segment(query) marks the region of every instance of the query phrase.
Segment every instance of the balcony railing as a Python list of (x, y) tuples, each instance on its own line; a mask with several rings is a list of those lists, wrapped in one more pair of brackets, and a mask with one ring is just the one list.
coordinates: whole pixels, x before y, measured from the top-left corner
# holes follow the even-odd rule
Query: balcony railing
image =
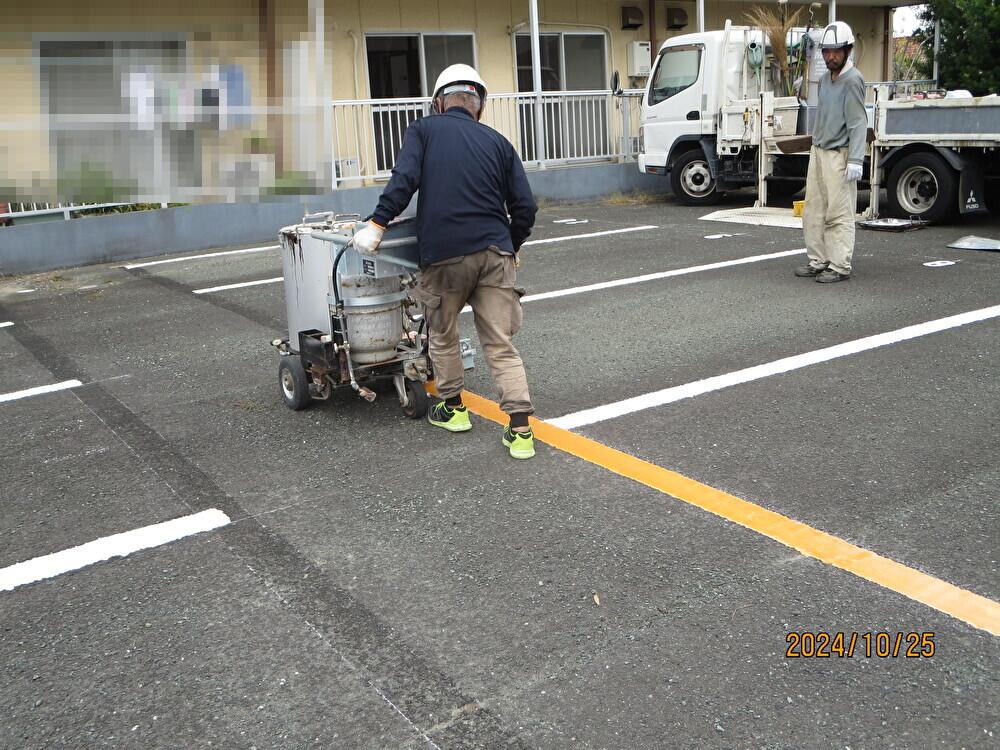
[[(395, 164), (407, 125), (429, 113), (429, 98), (379, 100), (287, 101), (276, 107), (176, 106), (138, 122), (132, 115), (115, 113), (50, 116), (24, 113), (11, 119), (0, 117), (0, 153), (29, 155), (37, 151), (37, 162), (21, 166), (32, 175), (29, 185), (8, 174), (0, 187), (0, 199), (15, 201), (50, 201), (44, 205), (13, 205), (4, 212), (8, 220), (55, 214), (68, 217), (88, 208), (78, 201), (119, 201), (144, 203), (252, 200), (276, 193), (311, 192), (366, 185), (387, 179)], [(535, 96), (523, 93), (490, 95), (482, 121), (511, 140), (528, 169), (592, 162), (633, 160), (637, 153), (641, 91), (629, 91), (618, 97), (607, 91), (559, 91)]]
[[(546, 92), (540, 97), (542, 132), (538, 135), (536, 111), (540, 100), (530, 93), (496, 94), (488, 97), (482, 121), (502, 134), (514, 145), (527, 168), (533, 169), (587, 162), (634, 160), (637, 153), (638, 119), (642, 91), (631, 90), (616, 98), (608, 91), (574, 91)], [(388, 177), (401, 147), (404, 131), (410, 123), (430, 113), (430, 98), (334, 101), (332, 114), (334, 187), (363, 184)]]

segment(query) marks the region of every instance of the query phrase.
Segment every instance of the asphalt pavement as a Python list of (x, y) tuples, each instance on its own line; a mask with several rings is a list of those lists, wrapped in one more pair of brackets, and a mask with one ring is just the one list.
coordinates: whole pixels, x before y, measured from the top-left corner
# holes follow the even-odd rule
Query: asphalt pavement
[[(99, 266), (0, 280), (0, 581), (15, 565), (215, 508), (229, 523), (0, 592), (0, 748), (832, 748), (987, 748), (1000, 746), (1000, 458), (1000, 253), (946, 248), (966, 233), (1000, 238), (1000, 217), (989, 215), (906, 233), (858, 231), (852, 280), (826, 286), (791, 274), (805, 259), (801, 230), (700, 220), (708, 212), (661, 199), (544, 206), (521, 261), (525, 324), (517, 337), (539, 419), (559, 424), (602, 406), (601, 418), (550, 434), (532, 461), (512, 461), (486, 408), (467, 434), (451, 435), (403, 415), (391, 390), (370, 404), (345, 391), (298, 413), (282, 405), (272, 338), (287, 334), (278, 250)], [(809, 657), (819, 633), (842, 634), (852, 654)], [(481, 353), (466, 389), (489, 400), (496, 397)], [(470, 314), (461, 324), (478, 348)], [(51, 385), (62, 389), (30, 395), (21, 391)], [(836, 560), (815, 550), (847, 550)]]

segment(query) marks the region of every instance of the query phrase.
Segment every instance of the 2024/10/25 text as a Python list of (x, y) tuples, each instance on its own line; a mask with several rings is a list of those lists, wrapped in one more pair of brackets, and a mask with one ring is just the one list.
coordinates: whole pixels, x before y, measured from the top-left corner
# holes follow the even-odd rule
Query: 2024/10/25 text
[(923, 632), (910, 631), (891, 634), (887, 632), (833, 632), (791, 631), (786, 636), (786, 658), (810, 658), (853, 657), (856, 653), (867, 658), (875, 657), (880, 658), (932, 658), (936, 652), (935, 633), (931, 631)]

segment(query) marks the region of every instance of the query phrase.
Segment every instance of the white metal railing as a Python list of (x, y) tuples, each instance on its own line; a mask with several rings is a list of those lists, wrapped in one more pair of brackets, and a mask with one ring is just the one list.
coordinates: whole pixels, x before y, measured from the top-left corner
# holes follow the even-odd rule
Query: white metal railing
[(31, 202), (15, 203), (0, 203), (0, 207), (7, 210), (0, 210), (0, 222), (22, 218), (47, 216), (61, 214), (65, 220), (72, 218), (72, 214), (105, 208), (117, 207), (130, 204), (122, 203), (45, 203)]
[[(538, 98), (532, 93), (493, 94), (488, 97), (482, 121), (511, 140), (528, 169), (588, 162), (634, 160), (637, 154), (638, 118), (642, 90), (630, 90), (615, 98), (609, 90), (544, 92), (541, 97), (543, 131), (541, 139), (536, 132), (535, 108), (539, 106)], [(341, 100), (332, 102), (332, 124), (334, 187), (349, 186), (386, 178), (395, 164), (407, 125), (430, 112), (430, 98), (409, 99)]]
[[(67, 165), (83, 158), (76, 181), (114, 187), (126, 202), (145, 202), (255, 199), (270, 192), (352, 187), (386, 179), (394, 166), (407, 125), (430, 112), (429, 98), (377, 100), (287, 101), (275, 108), (229, 108), (206, 125), (192, 125), (174, 111), (157, 118), (147, 127), (132, 120), (128, 115), (102, 114), (46, 117), (36, 114), (0, 120), (0, 151), (22, 148), (21, 133), (42, 133), (42, 141), (28, 139), (43, 160), (35, 171), (44, 175), (42, 188), (26, 184), (17, 197), (54, 201), (62, 195), (59, 188), (60, 144), (73, 145)], [(638, 150), (640, 90), (630, 90), (617, 97), (607, 90), (543, 92), (539, 100), (531, 93), (494, 94), (487, 99), (483, 122), (509, 138), (529, 170), (580, 163), (635, 160)], [(51, 203), (0, 204), (0, 218), (7, 220), (60, 214), (67, 219), (84, 211), (123, 203)], [(287, 137), (282, 144), (268, 143), (263, 151), (248, 150), (249, 136), (269, 132), (268, 118), (278, 118)], [(236, 112), (252, 119), (257, 128), (234, 128), (226, 134), (220, 123)], [(127, 146), (113, 163), (104, 158), (109, 144), (121, 142)], [(177, 130), (204, 130), (205, 139), (175, 138)], [(540, 105), (543, 133), (535, 133), (535, 111)], [(280, 146), (284, 145), (284, 173), (277, 173)], [(330, 141), (324, 142), (322, 132), (329, 124)], [(87, 148), (97, 142), (104, 150)], [(81, 172), (85, 165), (94, 173)]]

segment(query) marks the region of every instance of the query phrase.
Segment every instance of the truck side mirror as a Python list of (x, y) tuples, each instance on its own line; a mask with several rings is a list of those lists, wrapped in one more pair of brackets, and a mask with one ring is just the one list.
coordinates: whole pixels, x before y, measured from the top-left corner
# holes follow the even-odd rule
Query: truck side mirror
[(619, 73), (616, 69), (612, 75), (610, 83), (610, 87), (612, 95), (617, 96), (622, 96), (622, 89), (620, 85), (620, 77)]

